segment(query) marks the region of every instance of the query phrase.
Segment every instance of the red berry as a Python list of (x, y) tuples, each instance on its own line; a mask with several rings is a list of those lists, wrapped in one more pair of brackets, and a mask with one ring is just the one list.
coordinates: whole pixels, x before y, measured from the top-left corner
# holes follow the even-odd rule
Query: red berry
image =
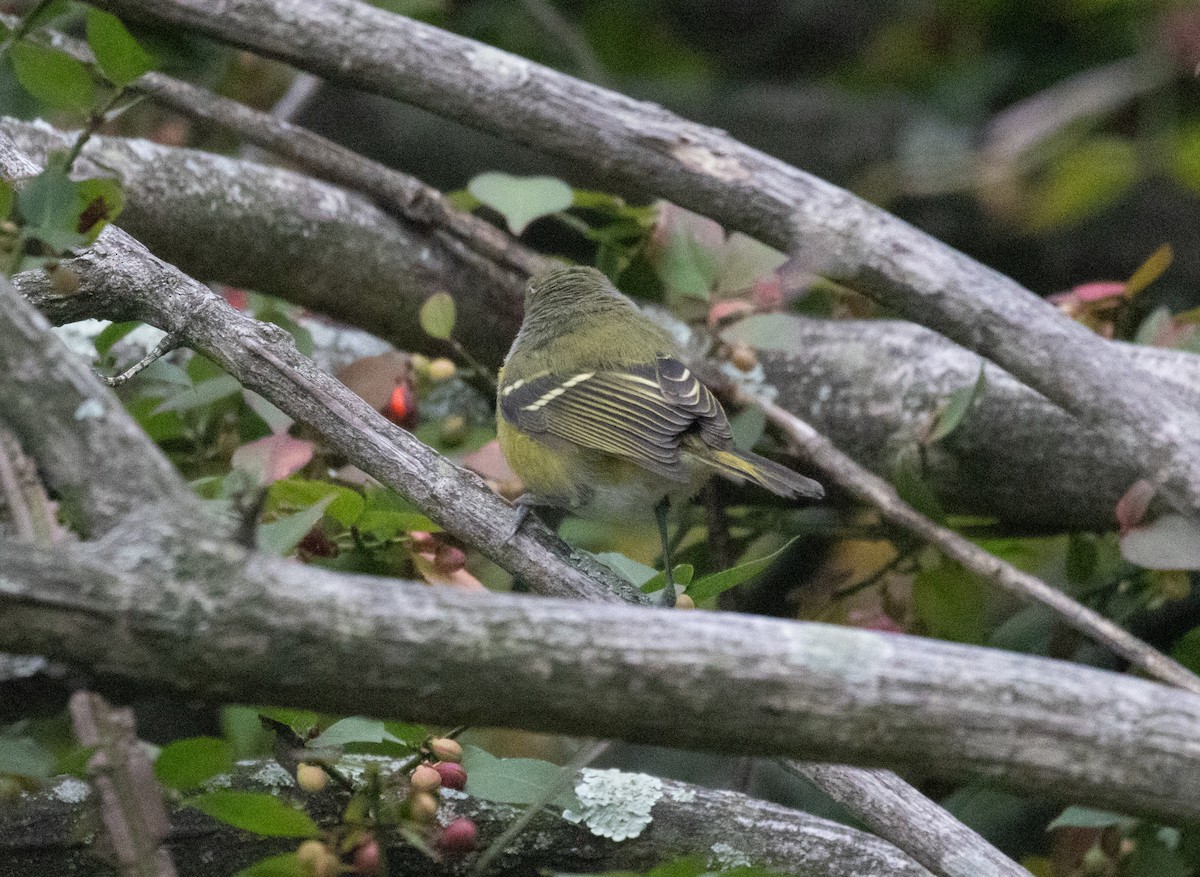
[(448, 544), (441, 544), (437, 550), (434, 562), (435, 570), (444, 575), (449, 575), (465, 567), (466, 556), (462, 549)]
[(466, 787), (467, 774), (461, 765), (453, 762), (437, 762), (433, 766), (440, 776), (442, 786), (449, 789), (460, 790)]
[(371, 838), (356, 848), (353, 857), (353, 867), (355, 873), (363, 875), (375, 875), (379, 873), (382, 860), (380, 845), (376, 839)]
[(445, 827), (438, 838), (436, 845), (440, 852), (449, 855), (461, 855), (473, 851), (476, 847), (478, 839), (478, 830), (476, 825), (471, 819), (463, 817), (455, 820)]

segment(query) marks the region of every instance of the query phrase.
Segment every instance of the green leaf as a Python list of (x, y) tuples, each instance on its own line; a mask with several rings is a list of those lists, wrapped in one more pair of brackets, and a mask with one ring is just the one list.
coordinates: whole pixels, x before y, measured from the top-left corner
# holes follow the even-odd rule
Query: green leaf
[(764, 410), (756, 405), (752, 405), (735, 414), (729, 421), (733, 436), (733, 441), (736, 448), (743, 451), (750, 451), (763, 436), (766, 426), (766, 416)]
[(704, 301), (709, 299), (716, 280), (718, 261), (717, 256), (699, 241), (684, 227), (677, 227), (672, 232), (668, 243), (657, 266), (657, 271), (665, 286), (679, 294)]
[(945, 512), (936, 494), (923, 477), (919, 449), (910, 445), (900, 449), (893, 462), (891, 480), (901, 498), (915, 509), (936, 522), (944, 522)]
[(432, 532), (440, 532), (442, 528), (427, 517), (417, 512), (382, 509), (368, 509), (355, 521), (354, 526), (359, 532), (373, 536), (379, 539), (392, 539), (401, 533), (417, 531)]
[(570, 786), (548, 800), (545, 795), (560, 779), (564, 768), (549, 762), (527, 758), (498, 758), (478, 747), (466, 745), (464, 749), (463, 766), (467, 774), (466, 793), (475, 797), (492, 802), (523, 805), (534, 804), (551, 804), (567, 809), (582, 807)]
[(340, 524), (347, 527), (354, 525), (363, 512), (366, 502), (362, 495), (353, 490), (343, 486), (325, 482), (293, 477), (272, 483), (269, 494), (269, 499), (272, 504), (300, 508), (307, 508), (328, 497), (333, 497), (325, 509), (326, 515)]
[(653, 568), (629, 558), (622, 554), (615, 552), (603, 552), (592, 555), (598, 560), (639, 588), (655, 577), (658, 571)]
[(59, 754), (56, 761), (55, 774), (65, 774), (75, 776), (82, 779), (86, 779), (88, 775), (88, 765), (98, 746), (76, 746), (63, 753)]
[(269, 857), (258, 861), (237, 872), (233, 877), (304, 877), (308, 873), (299, 861), (296, 853), (285, 853)]
[(124, 203), (124, 196), (119, 183), (115, 179), (105, 178), (93, 178), (75, 182), (77, 196), (76, 231), (86, 237), (86, 242), (91, 244), (108, 223), (112, 222), (121, 211)]
[(143, 324), (137, 320), (118, 323), (112, 323), (100, 332), (93, 340), (94, 347), (98, 355), (102, 357), (108, 353), (113, 346)]
[(1172, 570), (1200, 570), (1200, 522), (1193, 518), (1173, 513), (1169, 513), (1158, 518), (1148, 525), (1138, 526), (1120, 538), (1120, 552), (1127, 561), (1149, 569)]
[(43, 241), (57, 251), (61, 252), (85, 244), (85, 239), (78, 231), (77, 188), (60, 167), (52, 164), (31, 180), (17, 195), (17, 204), (25, 224), (25, 233)]
[(1183, 635), (1175, 644), (1171, 652), (1171, 656), (1194, 672), (1200, 672), (1200, 627), (1195, 627)]
[(420, 308), (419, 319), (422, 328), (429, 337), (444, 340), (450, 338), (456, 322), (456, 306), (454, 298), (448, 292), (437, 292), (426, 300)]
[(932, 444), (944, 439), (953, 433), (965, 419), (976, 399), (980, 397), (985, 387), (985, 369), (981, 361), (979, 373), (973, 384), (962, 387), (951, 393), (945, 405), (940, 411), (930, 432), (927, 442)]
[(184, 804), (198, 810), (215, 819), (243, 830), (266, 836), (283, 837), (311, 837), (317, 835), (318, 828), (314, 821), (303, 811), (289, 805), (270, 794), (228, 790), (215, 790), (185, 800)]
[(1154, 825), (1144, 824), (1135, 835), (1133, 850), (1123, 862), (1122, 874), (1128, 877), (1194, 877), (1195, 871), (1176, 850), (1169, 845), (1163, 835), (1168, 829), (1157, 829)]
[(978, 578), (953, 561), (945, 561), (937, 566), (920, 571), (913, 580), (912, 598), (915, 614), (932, 636), (955, 642), (982, 644), (986, 641), (988, 632), (985, 617), (987, 586)]
[(326, 507), (334, 500), (331, 495), (319, 501), (305, 510), (258, 527), (256, 535), (256, 544), (259, 550), (282, 557), (292, 551), (324, 516)]
[(31, 32), (47, 24), (54, 19), (70, 10), (71, 4), (70, 0), (54, 0), (31, 13), (26, 22), (27, 32)]
[(1119, 814), (1096, 809), (1078, 806), (1070, 806), (1063, 810), (1047, 827), (1047, 831), (1063, 828), (1091, 828), (1096, 829), (1119, 825), (1130, 822), (1130, 818)]
[(283, 412), (273, 404), (258, 394), (248, 389), (243, 389), (242, 396), (247, 405), (267, 426), (274, 433), (284, 433), (294, 424), (294, 420)]
[(6, 180), (0, 179), (0, 220), (6, 219), (10, 213), (14, 202), (15, 192), (10, 182)]
[(91, 109), (95, 102), (95, 86), (91, 75), (85, 65), (60, 51), (31, 43), (26, 40), (11, 46), (10, 55), (18, 81), (30, 94), (51, 107), (58, 109), (83, 112)]
[(23, 737), (10, 737), (0, 736), (0, 773), (39, 779), (50, 777), (55, 769), (55, 758), (34, 740)]
[(153, 68), (153, 60), (116, 16), (90, 7), (87, 12), (86, 32), (87, 40), (95, 55), (99, 66), (107, 78), (118, 87), (123, 87)]
[(715, 598), (724, 592), (758, 575), (783, 555), (797, 539), (792, 539), (776, 551), (764, 557), (740, 564), (727, 570), (704, 577), (692, 583), (685, 591), (698, 604)]
[(226, 740), (210, 737), (195, 737), (175, 741), (162, 749), (154, 764), (154, 773), (159, 782), (168, 787), (183, 790), (195, 788), (214, 776), (229, 772), (234, 764), (232, 748)]
[(170, 411), (186, 411), (204, 407), (240, 392), (241, 384), (231, 375), (223, 374), (196, 384), (177, 393), (166, 399), (155, 408), (153, 413), (158, 414)]
[(718, 293), (732, 293), (747, 289), (759, 278), (772, 273), (786, 262), (788, 257), (783, 253), (739, 232), (735, 232), (728, 239), (717, 285)]
[[(691, 583), (694, 576), (694, 567), (690, 564), (678, 564), (673, 567), (674, 584), (685, 587)], [(661, 590), (665, 587), (666, 581), (665, 571), (658, 571), (655, 575), (641, 586), (641, 592), (646, 593), (653, 593)]]
[(522, 178), (499, 172), (490, 172), (474, 177), (468, 185), (468, 191), (483, 204), (499, 212), (505, 219), (512, 233), (519, 236), (533, 220), (568, 209), (572, 204), (574, 196), (570, 186), (555, 178), (542, 176)]
[(307, 745), (313, 748), (343, 746), (353, 743), (379, 743), (383, 742), (404, 743), (406, 742), (387, 731), (384, 722), (363, 717), (349, 717), (340, 720), (329, 727)]
[(1170, 266), (1173, 260), (1173, 250), (1170, 244), (1165, 243), (1158, 247), (1136, 270), (1126, 283), (1125, 294), (1126, 298), (1133, 298), (1162, 275)]
[(1137, 180), (1139, 172), (1137, 148), (1132, 141), (1109, 137), (1095, 139), (1062, 156), (1050, 166), (1042, 183), (1030, 188), (1025, 201), (1031, 207), (1026, 221), (1030, 231), (1038, 232), (1078, 220), (1097, 211), (1119, 197)]

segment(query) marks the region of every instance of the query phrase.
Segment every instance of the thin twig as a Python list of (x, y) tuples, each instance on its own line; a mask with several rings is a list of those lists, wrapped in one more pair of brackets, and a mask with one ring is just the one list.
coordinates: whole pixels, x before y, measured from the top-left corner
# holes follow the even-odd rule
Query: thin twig
[(157, 345), (136, 362), (120, 373), (114, 376), (100, 376), (106, 385), (113, 389), (125, 383), (163, 356), (178, 348), (181, 342), (177, 333), (169, 333), (159, 341)]

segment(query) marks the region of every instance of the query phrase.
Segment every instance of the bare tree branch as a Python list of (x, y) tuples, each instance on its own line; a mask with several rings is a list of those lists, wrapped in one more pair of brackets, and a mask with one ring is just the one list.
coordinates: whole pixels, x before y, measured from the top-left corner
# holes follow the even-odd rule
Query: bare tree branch
[(197, 510), (192, 492), (160, 451), (89, 368), (51, 335), (46, 319), (19, 296), (7, 279), (0, 275), (0, 376), (0, 419), (8, 424), (25, 449), (34, 457), (63, 506), (64, 513), (87, 534), (102, 535), (133, 510), (149, 505), (184, 512)]
[(1124, 440), (1123, 461), (1142, 467), (1172, 505), (1186, 513), (1200, 512), (1200, 414), (1142, 370), (1131, 367), (1109, 344), (1012, 281), (840, 189), (732, 140), (721, 132), (687, 122), (653, 105), (637, 102), (509, 54), (352, 0), (224, 0), (94, 0), (95, 5), (116, 13), (192, 29), (278, 59), (342, 83), (404, 100), (548, 153), (564, 156), (608, 178), (619, 191), (652, 191), (774, 245), (804, 256), (810, 264), (862, 291), (911, 320), (925, 324), (991, 360), (1085, 421), (1104, 424)]
[[(673, 856), (699, 853), (711, 855), (714, 866), (741, 855), (776, 872), (811, 877), (927, 877), (929, 873), (890, 845), (866, 833), (830, 821), (737, 794), (662, 779), (662, 796), (653, 807), (651, 825), (636, 838), (615, 842), (590, 833), (586, 828), (543, 810), (526, 832), (507, 848), (499, 863), (509, 877), (536, 877), (549, 869), (562, 872), (599, 872), (620, 869), (646, 870)], [(67, 777), (44, 791), (23, 796), (17, 806), (0, 808), (0, 877), (25, 877), (30, 874), (66, 874), (81, 870), (108, 877), (91, 849), (69, 833), (85, 816), (89, 801), (79, 801), (79, 783)], [(231, 874), (260, 858), (294, 849), (297, 842), (259, 836), (235, 830), (192, 809), (171, 807), (172, 832), (168, 840), (178, 859), (181, 877), (210, 877), (214, 874)], [(497, 836), (516, 816), (519, 809), (449, 792), (443, 794), (438, 816), (443, 823), (462, 817), (473, 819), (485, 840)], [(276, 794), (295, 795), (289, 776), (269, 761), (241, 763), (229, 778), (232, 788)], [(438, 865), (398, 840), (387, 850), (391, 874), (401, 877), (445, 877), (462, 872), (453, 865)], [(329, 793), (308, 799), (309, 811), (331, 823), (337, 804)], [(386, 788), (395, 777), (396, 762), (371, 761), (380, 767)]]
[(1199, 818), (1200, 757), (1193, 744), (1200, 697), (1155, 683), (1047, 659), (878, 632), (720, 613), (694, 613), (510, 595), (466, 594), (419, 584), (340, 574), (257, 555), (194, 533), (183, 539), (169, 524), (142, 518), (99, 544), (63, 544), (50, 549), (0, 542), (0, 600), (7, 622), (0, 630), (0, 649), (78, 663), (97, 672), (223, 701), (275, 702), (340, 714), (365, 713), (438, 724), (493, 725), (731, 752), (895, 766), (910, 774), (951, 779), (982, 778), (1044, 797), (1153, 815), (1168, 821)]
[(96, 749), (88, 764), (89, 776), (99, 801), (99, 816), (105, 829), (106, 847), (115, 859), (121, 877), (175, 877), (176, 873), (171, 857), (164, 844), (170, 831), (170, 825), (150, 759), (137, 740), (132, 709), (114, 709), (98, 694), (81, 690), (72, 695), (69, 706), (73, 729), (80, 745)]

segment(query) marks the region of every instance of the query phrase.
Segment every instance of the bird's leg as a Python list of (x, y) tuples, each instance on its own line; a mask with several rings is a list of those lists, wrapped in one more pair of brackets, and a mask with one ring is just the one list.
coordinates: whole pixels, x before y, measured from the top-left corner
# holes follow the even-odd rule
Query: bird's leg
[(658, 603), (663, 607), (672, 608), (676, 605), (676, 596), (667, 525), (667, 514), (670, 502), (665, 496), (655, 507), (655, 514), (658, 526), (662, 549), (664, 565), (665, 585)]
[(504, 541), (508, 544), (515, 537), (534, 506), (551, 506), (556, 504), (552, 501), (532, 493), (525, 492), (512, 503), (517, 512), (517, 517), (511, 530)]

